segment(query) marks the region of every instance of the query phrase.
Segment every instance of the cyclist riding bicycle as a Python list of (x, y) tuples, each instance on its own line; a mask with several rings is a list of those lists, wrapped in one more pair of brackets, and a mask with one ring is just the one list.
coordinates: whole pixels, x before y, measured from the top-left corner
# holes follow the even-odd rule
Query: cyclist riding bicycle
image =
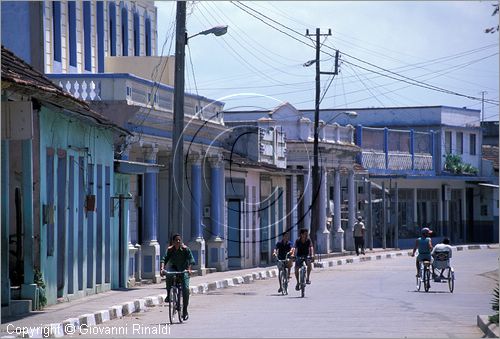
[[(306, 228), (300, 229), (300, 237), (296, 240), (293, 248), (292, 249), (292, 257), (294, 254), (296, 258), (295, 265), (295, 275), (297, 283), (295, 288), (298, 292), (300, 290), (299, 279), (299, 268), (301, 267), (302, 263), (308, 256), (314, 259), (314, 252), (313, 245), (311, 240), (308, 236), (309, 232)], [(306, 284), (311, 284), (310, 275), (312, 268), (312, 264), (310, 260), (306, 260), (307, 269), (307, 273)]]
[[(287, 232), (283, 233), (283, 235), (282, 240), (277, 242), (275, 248), (273, 252), (273, 256), (277, 258), (279, 260), (286, 260), (286, 267), (288, 268), (288, 272), (290, 275), (291, 269), (293, 264), (292, 261), (287, 258), (287, 254), (291, 253), (292, 245), (292, 244), (289, 240), (289, 234), (290, 233)], [(280, 286), (278, 292), (279, 293), (283, 292), (282, 291), (283, 286), (282, 285), (282, 281), (278, 278)], [(290, 278), (290, 276), (287, 277)]]
[(412, 256), (414, 258), (417, 248), (419, 253), (416, 260), (417, 276), (418, 277), (420, 273), (420, 261), (431, 261), (432, 257), (431, 256), (432, 247), (433, 249), (432, 242), (430, 236), (432, 232), (429, 228), (425, 227), (421, 231), (422, 236), (417, 239), (416, 240), (414, 248), (413, 249)]
[[(182, 272), (186, 270), (189, 272), (183, 274), (183, 320), (187, 320), (189, 316), (188, 314), (189, 294), (190, 294), (189, 287), (191, 268), (195, 263), (194, 258), (190, 249), (182, 243), (181, 235), (175, 233), (172, 237), (172, 245), (167, 248), (165, 255), (160, 262), (160, 274), (164, 276), (164, 267), (168, 264), (172, 265), (168, 271)], [(164, 301), (169, 302), (170, 290), (172, 286), (174, 277), (171, 275), (167, 275), (166, 280), (167, 297)]]

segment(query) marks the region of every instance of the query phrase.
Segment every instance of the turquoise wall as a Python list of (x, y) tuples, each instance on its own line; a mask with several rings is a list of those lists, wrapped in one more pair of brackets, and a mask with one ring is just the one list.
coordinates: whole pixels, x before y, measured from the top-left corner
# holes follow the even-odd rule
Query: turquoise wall
[[(40, 208), (49, 204), (49, 195), (53, 191), (53, 204), (56, 208), (54, 212), (53, 224), (44, 223), (43, 212), (40, 216), (40, 263), (46, 286), (48, 304), (56, 303), (58, 297), (66, 299), (70, 294), (83, 296), (110, 289), (114, 261), (116, 260), (117, 232), (113, 219), (110, 215), (111, 204), (108, 198), (114, 194), (113, 149), (113, 133), (108, 129), (69, 117), (61, 112), (56, 112), (42, 106), (40, 113)], [(87, 212), (84, 203), (86, 194), (95, 194), (95, 211)], [(48, 148), (54, 148), (53, 164), (47, 162)], [(53, 247), (51, 243), (52, 231), (53, 235)]]

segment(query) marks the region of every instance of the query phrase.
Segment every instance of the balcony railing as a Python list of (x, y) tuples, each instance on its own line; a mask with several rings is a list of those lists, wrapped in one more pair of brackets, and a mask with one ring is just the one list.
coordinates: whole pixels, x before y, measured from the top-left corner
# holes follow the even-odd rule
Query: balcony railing
[(357, 145), (361, 147), (361, 153), (358, 160), (363, 167), (374, 172), (393, 173), (403, 172), (416, 174), (434, 171), (433, 151), (434, 147), (434, 132), (416, 132), (412, 130), (395, 130), (357, 126), (356, 137)]
[[(164, 84), (158, 83), (126, 73), (99, 73), (97, 74), (48, 74), (48, 77), (65, 91), (77, 98), (86, 101), (125, 101), (130, 105), (137, 105), (146, 107), (150, 107), (157, 110), (173, 111), (173, 87)], [(223, 122), (223, 103), (200, 96), (186, 93), (185, 100), (185, 115), (199, 118), (204, 120), (222, 124)]]

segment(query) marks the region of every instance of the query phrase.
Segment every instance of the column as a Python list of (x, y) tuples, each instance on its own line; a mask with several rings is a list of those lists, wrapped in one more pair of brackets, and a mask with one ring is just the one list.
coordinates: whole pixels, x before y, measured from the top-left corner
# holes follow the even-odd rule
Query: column
[(303, 223), (304, 227), (310, 230), (311, 217), (311, 213), (312, 191), (312, 179), (310, 169), (309, 167), (309, 171), (304, 176), (303, 210), (304, 215), (303, 219)]
[(348, 226), (346, 232), (346, 250), (352, 251), (355, 250), (354, 243), (354, 225), (356, 221), (356, 197), (354, 175), (354, 171), (350, 169), (348, 176), (348, 198), (349, 196), (348, 205)]
[(461, 239), (463, 244), (466, 244), (467, 239), (467, 225), (466, 214), (467, 216), (466, 210), (467, 206), (466, 205), (466, 188), (461, 189), (461, 207), (462, 213), (461, 217), (462, 221), (462, 239)]
[(33, 162), (32, 139), (22, 140), (22, 191), (23, 201), (22, 205), (23, 211), (23, 243), (24, 265), (24, 280), (21, 289), (21, 299), (31, 299), (32, 301), (33, 309), (35, 309), (37, 300), (37, 286), (34, 282), (33, 259), (34, 246), (33, 211)]
[(385, 186), (385, 181), (382, 181), (382, 231), (381, 233), (382, 247), (384, 250), (387, 246), (386, 240), (387, 234), (387, 218), (386, 214), (387, 210), (387, 204)]
[[(144, 195), (143, 199), (144, 205), (144, 222), (142, 232), (142, 242), (141, 246), (142, 254), (142, 277), (146, 279), (151, 279), (158, 284), (161, 280), (159, 273), (160, 247), (157, 241), (157, 236), (158, 220), (157, 216), (158, 210), (157, 172), (144, 174)], [(143, 146), (144, 158), (146, 163), (156, 164), (158, 149), (155, 144), (147, 146)]]
[(211, 168), (211, 178), (210, 182), (211, 198), (211, 214), (210, 218), (211, 222), (211, 237), (208, 241), (208, 267), (214, 267), (219, 271), (223, 271), (227, 270), (227, 263), (225, 251), (225, 243), (223, 231), (224, 221), (223, 214), (224, 198), (224, 187), (223, 183), (224, 177), (224, 169), (222, 157), (219, 155), (213, 157), (209, 160)]
[[(444, 211), (443, 194), (444, 194), (442, 185), (439, 186), (438, 195), (438, 218), (439, 236), (445, 236), (444, 233), (444, 226), (443, 228), (444, 222), (443, 223), (444, 218)], [(415, 208), (415, 213), (416, 215), (417, 211)]]
[(318, 220), (319, 222), (317, 234), (317, 238), (316, 251), (319, 253), (326, 254), (330, 252), (330, 233), (327, 228), (326, 222), (327, 222), (326, 216), (327, 200), (327, 172), (325, 167), (320, 167), (320, 175), (319, 200), (319, 213)]
[(297, 187), (297, 176), (296, 174), (292, 174), (291, 181), (291, 199), (292, 203), (291, 218), (290, 240), (293, 244), (297, 238), (298, 230), (298, 210)]
[(368, 218), (368, 246), (372, 251), (373, 249), (373, 215), (372, 210), (373, 212), (372, 193), (372, 184), (371, 180), (369, 181), (368, 182)]
[(398, 184), (399, 183), (395, 182), (395, 189), (394, 187), (395, 195), (394, 202), (395, 206), (394, 207), (394, 222), (395, 227), (394, 232), (394, 247), (399, 250), (399, 205), (398, 188)]
[(10, 214), (9, 189), (9, 140), (1, 140), (1, 180), (2, 194), (1, 199), (2, 203), (1, 216), (1, 246), (4, 252), (1, 258), (1, 296), (2, 306), (6, 306), (10, 304), (10, 290), (9, 267), (9, 257), (5, 252), (7, 252), (9, 247), (9, 236), (10, 232), (9, 228)]
[(332, 248), (334, 252), (344, 252), (344, 232), (341, 227), (341, 191), (340, 170), (336, 169), (334, 173), (334, 216), (333, 233), (332, 231), (333, 239), (333, 244)]
[(196, 263), (193, 268), (199, 271), (203, 276), (206, 272), (205, 263), (205, 241), (203, 237), (202, 222), (202, 184), (201, 158), (199, 154), (194, 154), (190, 156), (191, 170), (191, 183), (190, 187), (191, 209), (191, 239), (188, 245), (189, 245)]

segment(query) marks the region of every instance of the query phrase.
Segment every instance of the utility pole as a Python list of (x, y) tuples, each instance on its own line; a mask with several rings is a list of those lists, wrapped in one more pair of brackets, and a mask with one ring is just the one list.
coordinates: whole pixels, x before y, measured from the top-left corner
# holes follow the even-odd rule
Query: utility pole
[[(335, 68), (335, 72), (321, 72), (320, 67), (320, 36), (331, 36), (331, 30), (330, 28), (326, 34), (320, 34), (320, 28), (316, 28), (316, 34), (309, 34), (309, 30), (306, 30), (306, 36), (310, 36), (315, 35), (316, 39), (316, 56), (315, 60), (316, 66), (316, 75), (315, 79), (316, 85), (315, 102), (314, 125), (313, 163), (312, 174), (313, 194), (311, 210), (311, 217), (310, 234), (315, 243), (318, 245), (318, 232), (320, 211), (319, 208), (319, 195), (322, 175), (320, 177), (319, 160), (319, 147), (318, 143), (319, 135), (319, 117), (320, 95), (320, 74), (327, 74), (334, 75), (338, 74), (338, 50), (336, 53)], [(324, 244), (327, 249), (329, 244)]]
[(170, 230), (172, 233), (181, 233), (183, 225), (183, 179), (184, 175), (183, 154), (184, 105), (185, 75), (185, 56), (186, 34), (186, 1), (178, 1), (176, 15), (176, 38), (175, 61), (174, 86), (174, 99), (173, 128), (172, 149), (173, 153), (171, 178), (170, 187), (170, 213), (171, 217)]
[(481, 122), (485, 121), (484, 120), (484, 95), (488, 93), (487, 91), (481, 91), (482, 97), (482, 102), (481, 117), (482, 115)]

